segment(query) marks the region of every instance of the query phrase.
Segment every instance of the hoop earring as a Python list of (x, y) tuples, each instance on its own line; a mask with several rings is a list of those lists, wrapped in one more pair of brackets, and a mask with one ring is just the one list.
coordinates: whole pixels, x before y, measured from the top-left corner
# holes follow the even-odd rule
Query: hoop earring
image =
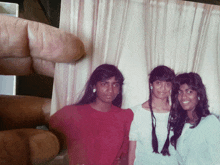
[(93, 87), (93, 93), (97, 92), (96, 91), (95, 87), (94, 89)]

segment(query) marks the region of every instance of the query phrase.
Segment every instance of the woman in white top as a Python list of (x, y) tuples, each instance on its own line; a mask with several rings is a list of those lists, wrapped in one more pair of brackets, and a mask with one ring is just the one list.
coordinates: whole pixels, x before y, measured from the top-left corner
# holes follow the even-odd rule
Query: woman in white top
[(176, 165), (177, 163), (175, 156), (175, 151), (174, 147), (170, 145), (169, 150), (167, 149), (169, 144), (169, 134), (168, 121), (170, 109), (169, 98), (171, 91), (172, 87), (172, 83), (175, 77), (174, 71), (169, 68), (165, 66), (158, 66), (151, 71), (149, 79), (149, 100), (140, 105), (131, 108), (134, 113), (134, 118), (131, 125), (129, 137), (130, 142), (129, 145), (129, 165), (134, 165), (132, 164), (141, 165), (164, 165)]
[(208, 99), (207, 99), (205, 87), (199, 75), (191, 72), (192, 73), (185, 73), (181, 74), (176, 77), (174, 86), (172, 94), (172, 98), (173, 104), (171, 111), (170, 124), (171, 128), (174, 132), (174, 136), (172, 136), (171, 140), (171, 144), (176, 148), (177, 152), (177, 158), (180, 165), (220, 165), (220, 123), (217, 118), (213, 115), (211, 115), (208, 109)]

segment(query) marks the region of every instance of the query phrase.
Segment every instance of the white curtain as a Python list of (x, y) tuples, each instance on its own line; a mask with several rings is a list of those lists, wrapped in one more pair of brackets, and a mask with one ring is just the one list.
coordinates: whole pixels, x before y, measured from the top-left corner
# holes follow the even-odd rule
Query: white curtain
[(84, 42), (87, 54), (87, 56), (81, 60), (71, 64), (56, 64), (52, 102), (51, 115), (64, 106), (72, 104), (78, 100), (91, 73), (97, 66), (103, 63), (115, 64), (121, 71), (125, 78), (123, 89), (123, 108), (128, 108), (138, 104), (142, 103), (148, 99), (148, 75), (152, 69), (158, 65), (165, 65), (173, 69), (177, 73), (188, 72), (192, 71), (200, 74), (206, 87), (210, 106), (210, 111), (220, 115), (220, 44), (220, 6), (176, 0), (79, 0), (61, 0), (61, 7), (60, 28), (70, 32), (76, 35)]

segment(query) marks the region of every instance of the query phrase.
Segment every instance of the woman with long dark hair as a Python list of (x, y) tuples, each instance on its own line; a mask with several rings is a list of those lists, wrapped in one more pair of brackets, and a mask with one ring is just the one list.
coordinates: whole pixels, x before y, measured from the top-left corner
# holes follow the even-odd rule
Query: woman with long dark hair
[(87, 83), (84, 95), (79, 102), (74, 105), (66, 106), (53, 115), (50, 120), (50, 128), (60, 137), (61, 147), (65, 140), (68, 150), (68, 154), (71, 165), (79, 164), (104, 165), (108, 165), (117, 164), (128, 152), (129, 141), (128, 136), (131, 122), (133, 118), (133, 113), (130, 109), (126, 110), (121, 109), (122, 101), (122, 87), (124, 79), (120, 71), (113, 65), (103, 64), (95, 69)]
[(177, 158), (180, 165), (216, 165), (220, 164), (220, 123), (215, 116), (210, 114), (208, 107), (208, 101), (205, 87), (200, 76), (196, 73), (190, 72), (192, 73), (185, 73), (181, 74), (176, 77), (172, 94), (172, 98), (173, 104), (171, 110), (170, 124), (170, 128), (173, 130), (174, 134), (171, 138), (171, 144), (176, 148), (177, 152)]
[(158, 66), (151, 71), (149, 79), (149, 100), (140, 105), (133, 107), (132, 110), (134, 113), (134, 119), (132, 122), (129, 137), (130, 142), (129, 147), (129, 165), (134, 165), (132, 164), (140, 165), (144, 165), (148, 164), (153, 165), (163, 165), (161, 164), (172, 165), (177, 164), (177, 162), (174, 155), (175, 151), (173, 147), (170, 147), (170, 151), (164, 148), (169, 145), (169, 138), (167, 140), (167, 136), (169, 137), (168, 120), (171, 106), (170, 104), (171, 100), (170, 96), (171, 94), (172, 84), (175, 77), (175, 74), (173, 70), (167, 67), (162, 65), (163, 66)]

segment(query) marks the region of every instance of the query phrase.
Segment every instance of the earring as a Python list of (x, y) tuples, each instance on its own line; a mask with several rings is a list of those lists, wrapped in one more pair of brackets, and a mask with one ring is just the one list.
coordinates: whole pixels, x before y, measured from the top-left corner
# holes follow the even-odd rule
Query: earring
[(151, 91), (153, 88), (153, 86), (150, 86)]
[(94, 89), (93, 87), (93, 93), (97, 92), (96, 91), (95, 87)]
[(198, 100), (200, 100), (200, 97), (198, 97)]

